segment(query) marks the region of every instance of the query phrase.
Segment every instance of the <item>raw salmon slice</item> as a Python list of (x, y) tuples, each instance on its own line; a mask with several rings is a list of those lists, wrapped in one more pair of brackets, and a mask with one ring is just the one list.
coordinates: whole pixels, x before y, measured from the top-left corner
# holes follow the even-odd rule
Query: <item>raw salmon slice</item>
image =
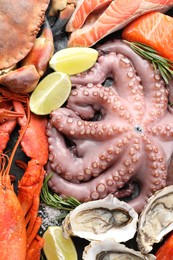
[[(111, 33), (123, 28), (128, 24), (141, 15), (150, 11), (156, 10), (159, 11), (164, 12), (169, 9), (173, 6), (173, 1), (163, 0), (158, 1), (154, 0), (147, 1), (145, 0), (119, 0), (111, 1), (104, 11), (102, 11), (100, 15), (97, 15), (97, 19), (90, 19), (88, 22), (88, 17), (90, 17), (92, 13), (97, 11), (100, 1), (95, 0), (95, 1), (84, 0), (80, 2), (80, 7), (78, 12), (77, 10), (68, 25), (69, 29), (73, 21), (80, 21), (75, 28), (79, 28), (83, 23), (84, 25), (79, 29), (77, 29), (72, 33), (68, 43), (68, 47), (77, 46), (83, 46), (88, 47), (93, 45), (101, 39)], [(95, 9), (91, 8), (91, 2), (95, 2)], [(83, 11), (85, 10), (91, 10), (89, 11)], [(82, 13), (85, 14), (83, 17)], [(93, 10), (93, 12), (90, 11)]]
[(98, 0), (92, 1), (84, 0), (79, 0), (75, 10), (72, 15), (67, 24), (66, 29), (67, 32), (71, 32), (77, 29), (82, 27), (85, 22), (86, 18), (94, 11), (94, 15), (92, 15), (92, 20), (95, 20), (100, 13), (104, 11), (104, 9), (113, 1), (111, 0)]
[(167, 15), (163, 14), (159, 12), (151, 12), (149, 13), (144, 15), (138, 18), (127, 26), (123, 31), (122, 35), (123, 39), (125, 39), (129, 41), (133, 41), (142, 43), (147, 45), (153, 48), (157, 51), (158, 51), (160, 55), (173, 61), (173, 18)]

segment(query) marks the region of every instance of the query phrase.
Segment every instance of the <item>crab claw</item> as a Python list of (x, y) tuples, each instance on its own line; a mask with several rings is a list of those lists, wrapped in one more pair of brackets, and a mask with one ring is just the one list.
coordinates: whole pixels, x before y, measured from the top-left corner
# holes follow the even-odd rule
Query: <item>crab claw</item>
[(29, 53), (20, 64), (21, 67), (15, 70), (9, 72), (0, 76), (0, 84), (5, 86), (10, 90), (13, 92), (20, 93), (28, 93), (33, 91), (37, 85), (40, 79), (40, 78), (45, 72), (48, 66), (49, 61), (53, 54), (54, 50), (54, 48), (52, 32), (49, 25), (47, 21), (46, 21), (41, 35), (36, 40), (34, 45), (32, 49)]
[(26, 65), (28, 66), (19, 67), (21, 68), (8, 72), (8, 73), (1, 76), (0, 77), (0, 84), (5, 86), (10, 90), (13, 92), (18, 93), (28, 93), (32, 91), (36, 86), (37, 85), (40, 78), (40, 77), (34, 65)]
[(54, 48), (53, 37), (51, 29), (47, 20), (45, 20), (45, 22), (43, 26), (42, 34), (36, 40), (34, 46), (27, 56), (22, 60), (21, 65), (25, 66), (26, 65), (34, 65), (37, 70), (37, 71), (41, 78), (45, 72), (48, 66), (49, 61), (51, 58), (54, 52)]

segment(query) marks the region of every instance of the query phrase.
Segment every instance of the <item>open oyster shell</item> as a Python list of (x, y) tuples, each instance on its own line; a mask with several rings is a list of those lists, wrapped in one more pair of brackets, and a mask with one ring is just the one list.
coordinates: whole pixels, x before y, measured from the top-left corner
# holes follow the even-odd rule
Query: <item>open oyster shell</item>
[(147, 255), (143, 255), (138, 251), (136, 251), (132, 249), (127, 248), (125, 245), (121, 244), (118, 243), (112, 240), (104, 240), (102, 241), (92, 241), (89, 245), (85, 247), (83, 254), (83, 260), (105, 260), (109, 259), (116, 260), (145, 260), (153, 260), (157, 258), (155, 256), (151, 254)]
[(143, 211), (142, 212), (139, 218), (138, 228), (137, 235), (137, 241), (139, 250), (143, 253), (147, 253), (151, 251), (153, 247), (153, 244), (156, 243), (160, 242), (166, 234), (173, 230), (173, 185), (171, 185), (157, 192), (149, 199), (147, 204)]
[(94, 240), (113, 239), (119, 242), (124, 242), (134, 237), (134, 235), (136, 232), (138, 217), (138, 215), (131, 206), (124, 202), (119, 200), (112, 195), (109, 195), (105, 198), (100, 200), (87, 202), (80, 205), (70, 212), (65, 219), (62, 224), (64, 235), (66, 238), (72, 235), (87, 239), (88, 240)]

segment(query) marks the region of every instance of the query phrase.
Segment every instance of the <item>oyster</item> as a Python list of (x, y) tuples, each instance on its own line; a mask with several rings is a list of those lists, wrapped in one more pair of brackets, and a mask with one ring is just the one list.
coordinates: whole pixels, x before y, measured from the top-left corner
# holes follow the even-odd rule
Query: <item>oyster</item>
[(83, 254), (83, 260), (108, 260), (108, 259), (113, 260), (153, 260), (157, 258), (155, 256), (151, 254), (147, 255), (143, 255), (138, 251), (136, 251), (132, 249), (127, 248), (125, 245), (121, 244), (118, 243), (112, 240), (105, 240), (101, 241), (92, 241), (89, 245), (85, 247)]
[(68, 214), (62, 224), (64, 235), (66, 238), (72, 235), (87, 239), (88, 240), (94, 240), (113, 239), (118, 242), (124, 242), (132, 238), (136, 232), (137, 227), (138, 215), (135, 211), (131, 206), (124, 202), (119, 200), (110, 194), (106, 198), (99, 200), (86, 202), (80, 205)]
[(156, 243), (160, 242), (166, 234), (173, 230), (173, 185), (169, 186), (168, 186), (161, 190), (157, 192), (149, 199), (147, 204), (143, 211), (142, 212), (139, 218), (138, 228), (137, 235), (137, 241), (139, 250), (143, 253), (147, 253), (151, 251), (153, 247), (153, 244)]

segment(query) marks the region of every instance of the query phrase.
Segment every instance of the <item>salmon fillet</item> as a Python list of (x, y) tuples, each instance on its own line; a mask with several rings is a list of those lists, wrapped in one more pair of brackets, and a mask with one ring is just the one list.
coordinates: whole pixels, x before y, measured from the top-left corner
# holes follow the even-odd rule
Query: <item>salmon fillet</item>
[[(77, 6), (77, 9), (67, 25), (67, 29), (74, 30), (71, 34), (68, 44), (69, 47), (78, 46), (83, 46), (88, 47), (93, 45), (101, 39), (109, 34), (121, 29), (138, 17), (143, 14), (154, 10), (164, 12), (171, 8), (173, 5), (173, 0), (156, 0), (124, 0), (106, 1), (98, 0), (92, 1), (87, 0), (79, 1), (79, 6)], [(93, 12), (96, 18), (92, 19), (90, 18)], [(103, 7), (103, 2), (107, 2), (105, 3), (104, 10), (100, 7)]]
[(95, 21), (94, 17), (97, 17), (96, 13), (100, 14), (101, 10), (103, 10), (113, 1), (111, 0), (105, 0), (87, 1), (79, 0), (77, 6), (70, 19), (66, 27), (66, 31), (69, 32), (71, 32), (77, 29), (82, 27), (85, 22), (86, 18), (94, 11), (94, 16), (92, 16)]
[(160, 55), (173, 61), (173, 18), (167, 15), (163, 14), (159, 12), (151, 12), (149, 13), (144, 15), (140, 17), (127, 26), (123, 31), (122, 35), (123, 39), (125, 39), (129, 41), (133, 41), (142, 43), (147, 45), (153, 48), (157, 51), (158, 51)]

